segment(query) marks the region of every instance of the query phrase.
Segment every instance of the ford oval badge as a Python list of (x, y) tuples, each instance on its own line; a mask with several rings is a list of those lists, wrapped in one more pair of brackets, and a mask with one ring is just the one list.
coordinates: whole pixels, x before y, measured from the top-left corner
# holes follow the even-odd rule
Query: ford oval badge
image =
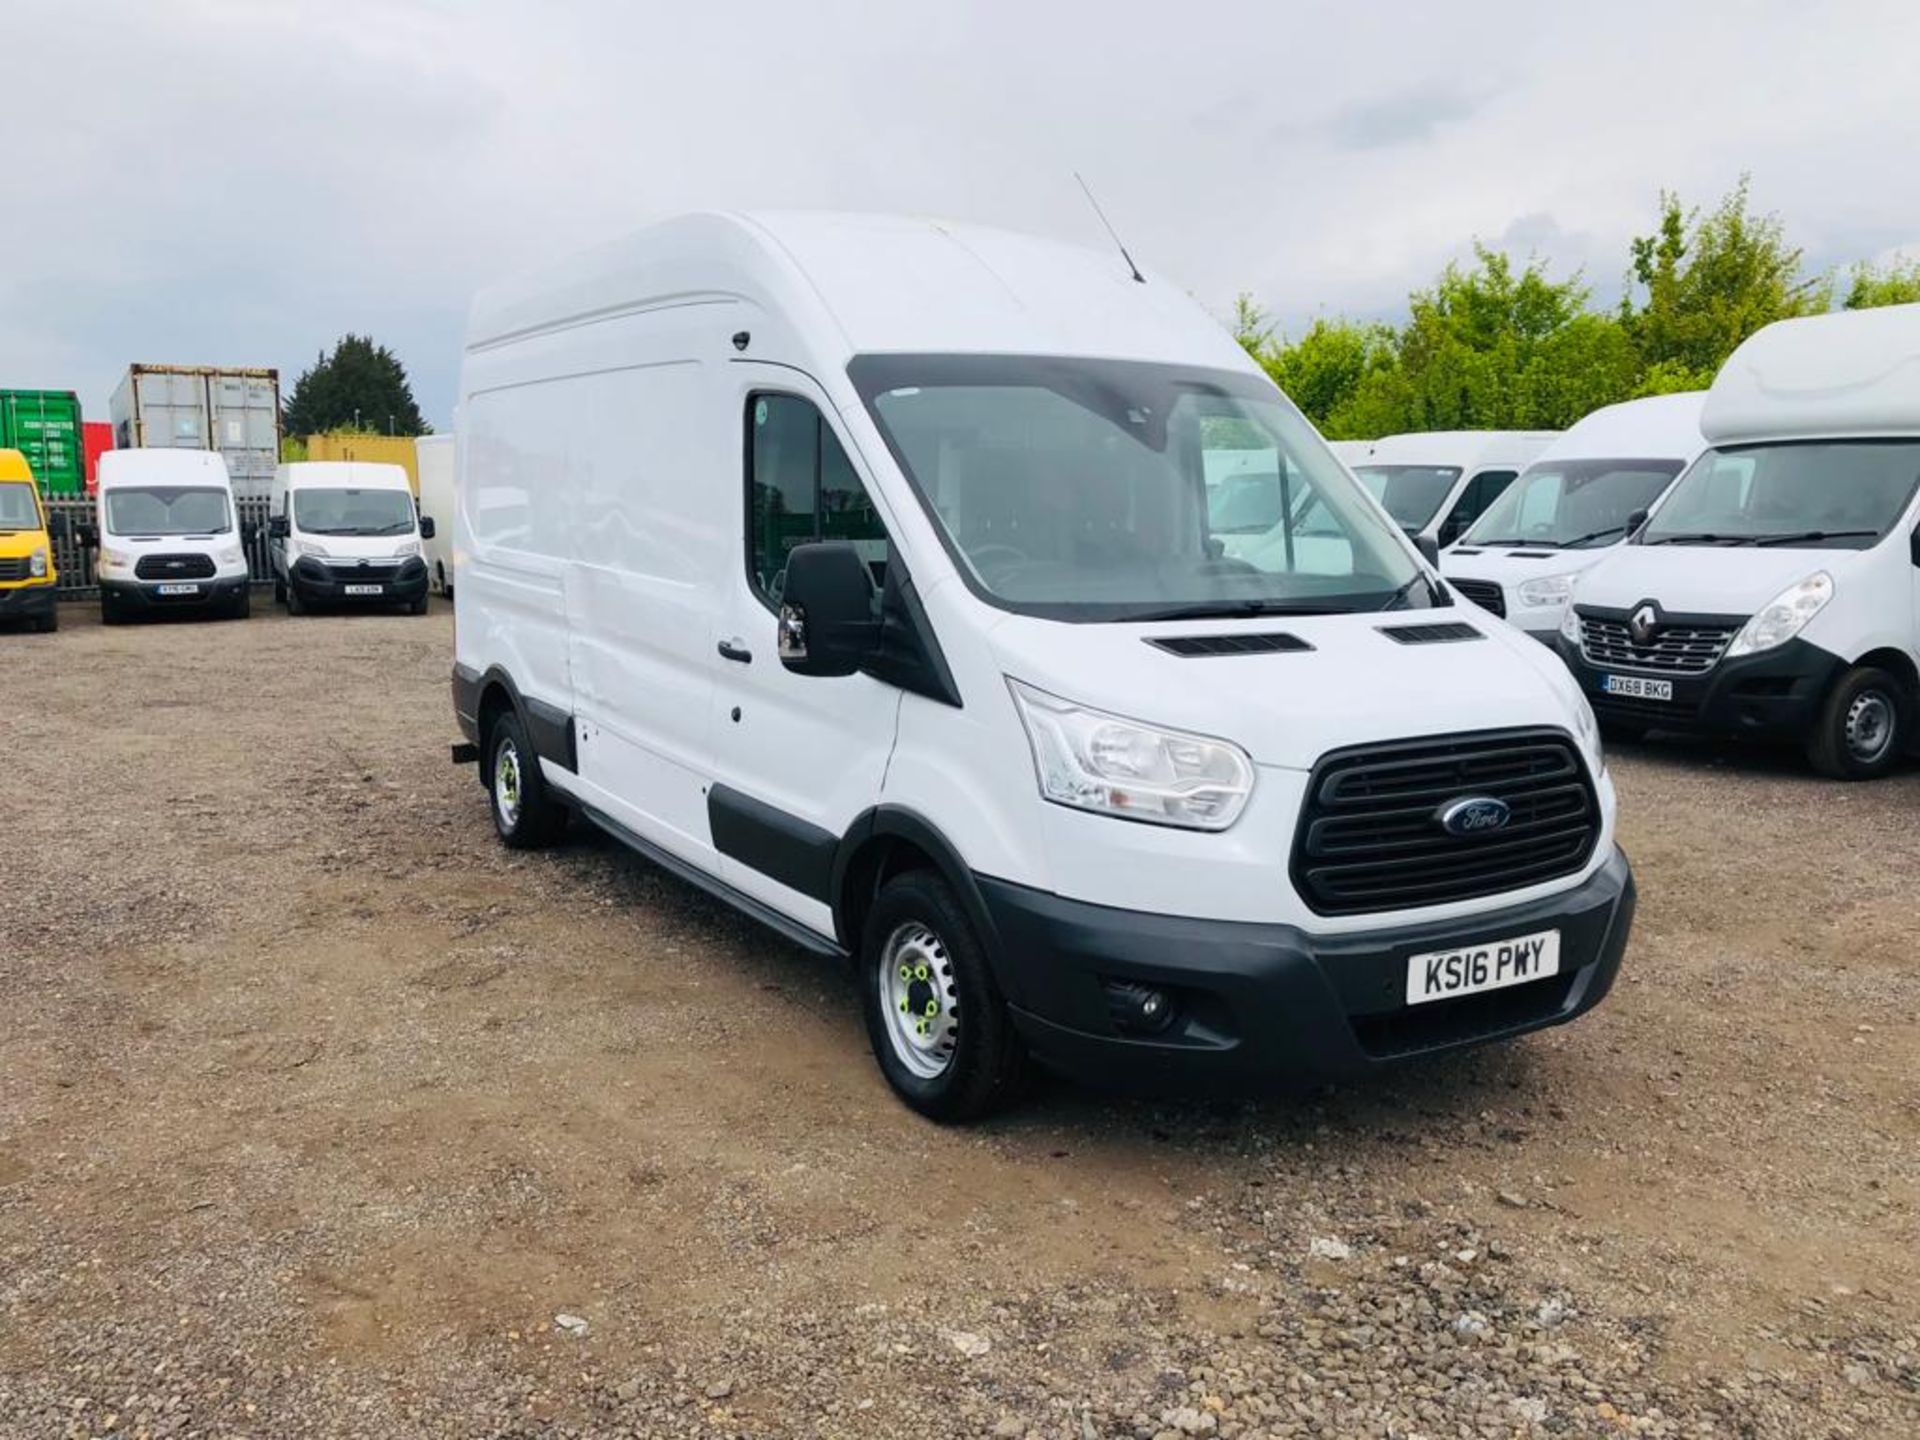
[(1450, 834), (1461, 837), (1469, 837), (1501, 830), (1510, 822), (1511, 807), (1500, 799), (1487, 796), (1475, 796), (1453, 800), (1444, 805), (1436, 815), (1440, 825)]

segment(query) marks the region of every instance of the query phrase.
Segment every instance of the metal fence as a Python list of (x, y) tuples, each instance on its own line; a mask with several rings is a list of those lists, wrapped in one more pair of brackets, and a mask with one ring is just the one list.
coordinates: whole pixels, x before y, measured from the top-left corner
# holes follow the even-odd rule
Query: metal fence
[[(98, 594), (94, 569), (95, 549), (81, 543), (81, 531), (96, 524), (96, 504), (91, 496), (50, 496), (46, 501), (50, 517), (67, 517), (64, 536), (57, 532), (61, 522), (55, 518), (56, 533), (53, 541), (58, 579), (56, 594), (64, 598), (87, 598)], [(267, 529), (269, 501), (265, 496), (236, 498), (237, 517), (253, 585), (271, 584)]]

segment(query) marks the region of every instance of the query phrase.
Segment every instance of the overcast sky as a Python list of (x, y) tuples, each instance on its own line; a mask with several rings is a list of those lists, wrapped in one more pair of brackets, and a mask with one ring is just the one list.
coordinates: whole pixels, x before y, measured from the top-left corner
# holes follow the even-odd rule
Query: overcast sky
[(1750, 170), (1757, 204), (1778, 211), (1818, 266), (1920, 246), (1920, 4), (1913, 0), (1657, 0), (1579, 6), (1512, 0), (1209, 3), (765, 0), (324, 0), (7, 0), (6, 167), (0, 171), (0, 387), (75, 388), (93, 419), (128, 362), (278, 365), (285, 384), (343, 331), (368, 332), (400, 353), (431, 421), (450, 422), (466, 300), (488, 278), (689, 208), (803, 206), (930, 212), (1104, 244), (1070, 172), (1083, 171), (1134, 252), (1224, 315), (1244, 289), (1292, 327), (1322, 312), (1396, 316), (1408, 292), (1478, 238), (1586, 271), (1600, 292), (1617, 291), (1629, 236), (1648, 229), (1662, 186), (1705, 203)]

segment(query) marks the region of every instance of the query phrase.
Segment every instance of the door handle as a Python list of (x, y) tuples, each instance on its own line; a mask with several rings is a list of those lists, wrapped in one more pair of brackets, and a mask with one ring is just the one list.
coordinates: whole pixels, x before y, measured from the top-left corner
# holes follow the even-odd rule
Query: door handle
[(721, 641), (718, 645), (718, 654), (725, 659), (741, 663), (751, 663), (752, 657), (751, 651), (745, 648), (737, 641)]

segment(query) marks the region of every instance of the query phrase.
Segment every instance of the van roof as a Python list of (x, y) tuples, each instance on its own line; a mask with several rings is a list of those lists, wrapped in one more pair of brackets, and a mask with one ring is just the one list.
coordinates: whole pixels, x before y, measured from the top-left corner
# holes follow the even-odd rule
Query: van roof
[(97, 489), (105, 489), (134, 484), (229, 485), (229, 473), (222, 455), (214, 451), (180, 448), (148, 447), (109, 450), (100, 455), (97, 473)]
[(1746, 339), (1723, 364), (1708, 394), (1702, 427), (1714, 444), (1802, 438), (1920, 435), (1920, 303), (1857, 311), (1846, 311), (1775, 322)]
[(1257, 369), (1229, 334), (1178, 285), (1151, 273), (1144, 284), (1135, 282), (1116, 248), (1089, 249), (991, 228), (923, 218), (823, 212), (689, 214), (480, 292), (470, 314), (468, 348), (477, 350), (520, 337), (659, 308), (746, 300), (788, 320), (820, 361), (838, 366), (859, 353), (1020, 353), (1169, 361), (1243, 370)]
[(308, 461), (287, 463), (278, 467), (290, 486), (312, 488), (398, 489), (411, 491), (412, 487), (405, 468), (397, 464), (356, 461)]
[(1361, 463), (1376, 465), (1421, 465), (1457, 467), (1463, 471), (1503, 462), (1518, 466), (1528, 462), (1561, 433), (1556, 431), (1520, 431), (1470, 430), (1454, 431), (1411, 432), (1386, 436), (1372, 442)]
[(0, 449), (0, 481), (10, 482), (23, 481), (31, 482), (34, 478), (23, 453), (14, 449)]
[(1534, 458), (1535, 465), (1557, 460), (1604, 459), (1656, 459), (1689, 462), (1705, 448), (1700, 419), (1706, 392), (1696, 391), (1646, 397), (1602, 407), (1578, 421)]

